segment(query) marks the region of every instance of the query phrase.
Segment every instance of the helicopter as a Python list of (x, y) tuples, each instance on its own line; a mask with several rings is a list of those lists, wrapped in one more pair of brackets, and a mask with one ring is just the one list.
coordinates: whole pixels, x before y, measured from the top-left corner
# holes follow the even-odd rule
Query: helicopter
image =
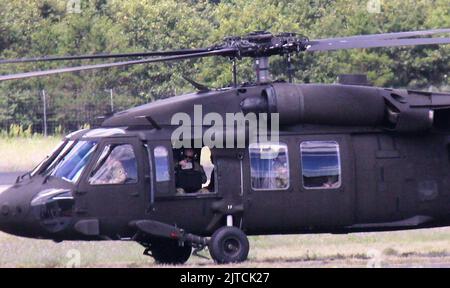
[[(144, 254), (151, 256), (159, 263), (182, 264), (206, 247), (215, 263), (235, 263), (247, 260), (250, 248), (248, 236), (279, 234), (372, 232), (450, 226), (450, 94), (372, 86), (364, 76), (346, 75), (336, 84), (300, 84), (290, 81), (272, 81), (269, 69), (269, 57), (276, 55), (285, 56), (287, 72), (292, 71), (291, 58), (300, 53), (397, 46), (449, 44), (450, 38), (431, 36), (450, 33), (450, 28), (311, 40), (295, 33), (272, 34), (265, 31), (257, 31), (242, 37), (227, 37), (220, 43), (206, 48), (115, 54), (101, 54), (0, 60), (0, 64), (73, 60), (134, 58), (131, 60), (20, 73), (0, 76), (0, 82), (72, 72), (209, 57), (227, 57), (232, 63), (233, 83), (230, 87), (213, 89), (189, 79), (198, 91), (149, 103), (107, 116), (98, 127), (76, 131), (64, 137), (60, 145), (33, 170), (17, 178), (16, 183), (0, 195), (0, 230), (17, 236), (62, 241), (94, 241), (111, 240), (134, 241), (144, 246)], [(253, 58), (256, 78), (254, 83), (238, 84), (237, 61), (246, 57)], [(224, 127), (216, 124), (231, 115), (242, 119)], [(251, 119), (265, 123), (266, 130), (251, 126)], [(180, 120), (195, 119), (187, 124)]]

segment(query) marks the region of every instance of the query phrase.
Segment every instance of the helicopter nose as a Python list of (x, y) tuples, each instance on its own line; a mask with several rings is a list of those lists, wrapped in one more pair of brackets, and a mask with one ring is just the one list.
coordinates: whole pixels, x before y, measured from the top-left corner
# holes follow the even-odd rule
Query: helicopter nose
[(9, 204), (5, 196), (5, 193), (3, 192), (4, 193), (0, 193), (0, 230), (5, 231), (6, 227), (8, 223), (11, 219), (12, 212), (10, 202)]
[(9, 215), (10, 211), (10, 209), (8, 205), (6, 204), (2, 205), (1, 204), (1, 209), (0, 211), (1, 215), (5, 217)]
[(16, 230), (20, 228), (23, 223), (25, 219), (25, 208), (23, 204), (19, 201), (13, 197), (11, 197), (13, 192), (7, 190), (0, 193), (0, 231), (12, 234), (16, 234)]
[(7, 204), (2, 194), (4, 193), (0, 193), (0, 230), (2, 230), (8, 219), (10, 214), (11, 214), (11, 210), (10, 205)]
[(7, 222), (8, 221), (8, 217), (10, 213), (10, 209), (8, 205), (2, 204), (0, 210), (0, 231), (5, 231)]

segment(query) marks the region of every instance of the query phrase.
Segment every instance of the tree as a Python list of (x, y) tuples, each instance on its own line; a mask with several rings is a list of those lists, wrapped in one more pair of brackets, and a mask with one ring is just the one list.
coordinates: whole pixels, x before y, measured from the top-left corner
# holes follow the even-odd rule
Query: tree
[[(62, 55), (129, 52), (204, 47), (221, 42), (224, 37), (232, 35), (242, 35), (257, 30), (268, 30), (275, 34), (281, 32), (296, 32), (312, 39), (363, 34), (450, 27), (450, 7), (447, 0), (427, 0), (381, 1), (380, 14), (367, 10), (367, 0), (295, 0), (291, 1), (259, 0), (228, 0), (218, 1), (196, 0), (179, 1), (171, 0), (80, 0), (80, 14), (67, 9), (67, 0), (20, 0), (14, 1), (0, 0), (0, 58), (33, 57), (47, 55)], [(232, 82), (231, 63), (226, 57), (213, 57), (160, 64), (151, 64), (59, 75), (42, 78), (0, 83), (0, 125), (3, 129), (11, 122), (40, 126), (40, 90), (44, 89), (48, 92), (53, 113), (49, 120), (73, 129), (89, 120), (92, 115), (109, 111), (109, 89), (114, 88), (114, 98), (116, 110), (191, 91), (192, 87), (181, 76), (187, 76), (212, 87), (228, 86)], [(382, 86), (403, 87), (426, 89), (430, 86), (439, 87), (449, 87), (450, 44), (438, 47), (384, 48), (314, 53), (304, 53), (293, 58), (295, 81), (303, 83), (318, 82), (332, 83), (340, 73), (367, 73), (374, 84)], [(48, 69), (68, 65), (77, 65), (96, 63), (100, 61), (71, 61), (71, 62), (1, 65), (0, 72), (4, 74), (30, 70)], [(253, 60), (244, 59), (238, 63), (239, 82), (254, 82)], [(271, 57), (271, 70), (274, 79), (287, 78), (285, 58)]]

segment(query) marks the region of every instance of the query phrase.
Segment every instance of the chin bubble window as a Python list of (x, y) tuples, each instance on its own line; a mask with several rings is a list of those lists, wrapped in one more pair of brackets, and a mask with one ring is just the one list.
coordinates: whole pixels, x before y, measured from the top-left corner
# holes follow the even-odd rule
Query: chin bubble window
[(118, 145), (106, 145), (100, 156), (96, 166), (92, 172), (89, 182), (92, 185), (132, 184), (138, 182), (137, 171), (137, 164), (132, 145), (126, 144), (120, 144)]
[(282, 143), (254, 143), (249, 145), (249, 149), (251, 172), (251, 185), (253, 190), (280, 190), (287, 189), (289, 185), (289, 170), (287, 145)]
[(339, 148), (338, 142), (333, 141), (305, 141), (300, 144), (303, 184), (304, 188), (309, 189), (335, 189), (341, 187), (341, 170)]

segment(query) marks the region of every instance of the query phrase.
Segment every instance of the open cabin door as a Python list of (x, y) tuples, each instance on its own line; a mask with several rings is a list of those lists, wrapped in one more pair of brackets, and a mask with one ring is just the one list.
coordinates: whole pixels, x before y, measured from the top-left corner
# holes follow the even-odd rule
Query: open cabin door
[[(210, 190), (202, 189), (198, 191), (187, 191), (181, 192), (179, 187), (177, 187), (177, 176), (175, 172), (175, 165), (180, 161), (176, 149), (172, 149), (172, 143), (168, 140), (147, 141), (147, 147), (149, 156), (147, 160), (151, 171), (151, 186), (148, 191), (149, 199), (147, 203), (148, 208), (147, 211), (149, 218), (182, 228), (190, 233), (205, 234), (207, 228), (213, 219), (214, 215), (211, 209), (212, 203), (221, 198), (217, 190)], [(212, 177), (216, 177), (211, 167), (202, 167)]]

